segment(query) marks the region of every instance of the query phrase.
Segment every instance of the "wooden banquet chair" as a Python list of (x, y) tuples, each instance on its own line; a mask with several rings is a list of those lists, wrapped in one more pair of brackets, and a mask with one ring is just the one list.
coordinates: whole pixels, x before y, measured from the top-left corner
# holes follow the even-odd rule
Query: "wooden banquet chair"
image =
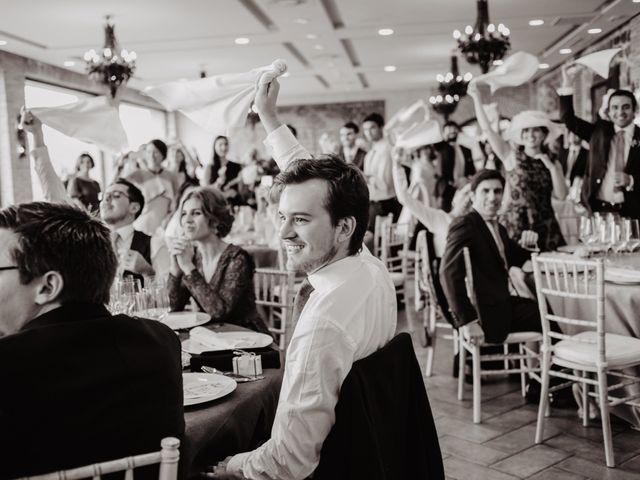
[[(521, 379), (521, 393), (524, 398), (526, 394), (526, 374), (535, 379), (541, 378), (537, 374), (540, 370), (537, 365), (527, 365), (527, 361), (535, 364), (539, 359), (539, 355), (525, 344), (535, 342), (541, 342), (543, 336), (538, 332), (518, 332), (510, 333), (503, 343), (503, 353), (491, 354), (481, 354), (480, 350), (482, 347), (496, 345), (484, 341), (484, 334), (478, 322), (473, 322), (460, 328), (458, 332), (459, 354), (458, 399), (463, 401), (466, 357), (467, 352), (472, 355), (473, 389), (473, 423), (481, 423), (481, 376), (504, 375), (514, 373), (520, 373)], [(465, 264), (467, 291), (472, 304), (477, 311), (476, 295), (474, 290), (472, 266), (468, 247), (463, 247), (463, 255)], [(482, 369), (482, 361), (503, 361), (504, 369)], [(511, 353), (508, 347), (513, 344), (518, 346), (518, 352)], [(519, 366), (514, 368), (510, 367), (510, 362), (519, 361)]]
[[(590, 260), (540, 255), (533, 255), (534, 274), (543, 329), (542, 358), (542, 379), (541, 400), (538, 413), (535, 443), (542, 443), (544, 428), (544, 417), (549, 415), (548, 393), (578, 383), (581, 387), (583, 425), (587, 427), (589, 420), (589, 397), (595, 398), (599, 404), (603, 432), (606, 467), (615, 467), (610, 418), (610, 408), (622, 404), (640, 407), (640, 393), (622, 392), (622, 396), (614, 396), (613, 392), (640, 383), (640, 377), (622, 371), (626, 369), (640, 366), (640, 339), (628, 336), (605, 333), (605, 269), (603, 259)], [(546, 302), (549, 297), (557, 297), (579, 300), (581, 305), (590, 304), (590, 319), (578, 319), (551, 313)], [(582, 331), (574, 335), (550, 331), (550, 321), (555, 321), (566, 330), (575, 327)], [(567, 382), (550, 388), (549, 383), (550, 376), (562, 378)], [(616, 378), (610, 386), (608, 376)], [(562, 370), (551, 370), (552, 365), (558, 366)], [(560, 340), (552, 346), (551, 339)]]
[(62, 471), (27, 477), (17, 480), (76, 480), (89, 478), (100, 480), (100, 476), (118, 472), (125, 472), (125, 480), (134, 480), (134, 468), (159, 464), (159, 480), (176, 480), (178, 475), (179, 448), (180, 442), (177, 438), (167, 437), (162, 439), (160, 451), (132, 456)]
[(285, 351), (295, 326), (290, 323), (293, 311), (293, 303), (295, 295), (294, 272), (284, 270), (261, 268), (256, 268), (254, 275), (254, 286), (256, 305), (260, 306), (270, 332), (276, 335), (276, 342), (280, 350)]
[(420, 339), (427, 351), (425, 374), (429, 378), (432, 374), (438, 327), (445, 328), (453, 332), (448, 338), (453, 339), (454, 347), (454, 354), (457, 354), (458, 343), (457, 338), (457, 332), (445, 318), (437, 299), (431, 267), (431, 260), (428, 249), (426, 230), (422, 230), (418, 233), (416, 244), (414, 287), (415, 295), (414, 299), (416, 313), (420, 312), (424, 337), (420, 334)]

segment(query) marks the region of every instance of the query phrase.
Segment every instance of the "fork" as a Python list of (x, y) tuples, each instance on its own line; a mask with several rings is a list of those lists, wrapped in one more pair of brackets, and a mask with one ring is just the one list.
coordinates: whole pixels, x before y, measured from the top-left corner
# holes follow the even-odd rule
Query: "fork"
[(264, 379), (264, 375), (252, 376), (247, 376), (238, 374), (231, 372), (226, 372), (220, 371), (214, 368), (206, 366), (202, 366), (201, 369), (204, 373), (217, 374), (223, 375), (233, 379), (239, 383), (243, 383), (255, 381), (259, 380)]

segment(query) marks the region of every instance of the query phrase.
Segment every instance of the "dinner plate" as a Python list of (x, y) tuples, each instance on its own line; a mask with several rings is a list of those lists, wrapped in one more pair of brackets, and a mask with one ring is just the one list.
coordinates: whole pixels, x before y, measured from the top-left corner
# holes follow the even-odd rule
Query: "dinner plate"
[(216, 332), (223, 343), (219, 346), (206, 345), (191, 338), (187, 339), (182, 342), (182, 349), (187, 352), (193, 354), (199, 354), (210, 351), (217, 351), (233, 349), (260, 348), (269, 346), (273, 341), (272, 337), (263, 333), (244, 331), (231, 331), (227, 332)]
[(199, 373), (183, 373), (184, 406), (189, 406), (207, 402), (221, 398), (229, 394), (235, 390), (237, 386), (235, 380), (225, 376), (217, 374)]
[(618, 269), (613, 268), (609, 269), (605, 269), (605, 280), (608, 282), (621, 285), (640, 285), (640, 272), (631, 271), (627, 272), (621, 271), (623, 272), (619, 273)]
[(196, 326), (202, 325), (207, 323), (211, 320), (211, 316), (202, 312), (170, 312), (159, 318), (160, 321), (174, 330), (179, 330), (192, 328)]

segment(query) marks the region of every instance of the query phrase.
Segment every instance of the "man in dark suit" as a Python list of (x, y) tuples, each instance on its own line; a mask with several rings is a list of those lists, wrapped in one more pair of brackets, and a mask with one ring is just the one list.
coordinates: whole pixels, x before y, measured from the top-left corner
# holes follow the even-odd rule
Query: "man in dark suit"
[(563, 68), (563, 85), (558, 91), (560, 95), (560, 117), (569, 130), (590, 144), (589, 156), (581, 193), (581, 200), (585, 207), (594, 212), (617, 212), (626, 217), (640, 219), (640, 129), (633, 124), (634, 115), (637, 110), (637, 102), (633, 93), (627, 90), (616, 90), (609, 96), (605, 113), (608, 119), (599, 118), (594, 124), (576, 117), (573, 107), (572, 85), (577, 69), (575, 65)]
[(476, 173), (471, 150), (457, 143), (458, 135), (461, 129), (456, 122), (448, 121), (443, 125), (443, 135), (444, 141), (435, 145), (436, 150), (439, 152), (441, 166), (436, 195), (440, 200), (443, 209), (448, 212), (451, 208), (451, 202), (456, 190), (466, 184), (471, 176)]
[[(519, 331), (541, 331), (538, 307), (534, 301), (512, 295), (509, 282), (508, 269), (512, 266), (521, 267), (530, 257), (530, 252), (508, 237), (506, 229), (495, 220), (501, 204), (505, 180), (498, 171), (492, 170), (481, 170), (471, 180), (473, 208), (470, 213), (454, 219), (450, 227), (440, 269), (440, 278), (456, 328), (479, 319), (487, 343), (502, 343), (509, 333)], [(477, 308), (472, 305), (466, 290), (464, 257), (462, 252), (464, 247), (469, 247), (472, 266)], [(535, 245), (537, 234), (531, 231), (524, 231), (520, 242), (526, 245)]]
[(568, 136), (569, 144), (569, 148), (561, 150), (559, 158), (565, 177), (568, 181), (570, 187), (576, 178), (582, 179), (584, 177), (588, 161), (589, 151), (588, 149), (582, 147), (582, 139), (570, 131)]
[(356, 139), (359, 132), (358, 126), (353, 122), (348, 122), (340, 128), (340, 137), (341, 147), (338, 156), (344, 160), (347, 163), (353, 164), (361, 170), (363, 169), (364, 159), (366, 155), (366, 151), (357, 146)]
[(111, 244), (110, 231), (102, 222), (79, 208), (61, 204), (34, 202), (0, 209), (0, 386), (0, 452), (0, 478), (12, 478), (55, 471), (157, 450), (163, 437), (184, 435), (184, 426), (180, 344), (174, 332), (157, 321), (110, 314), (105, 307), (117, 267), (117, 260)]

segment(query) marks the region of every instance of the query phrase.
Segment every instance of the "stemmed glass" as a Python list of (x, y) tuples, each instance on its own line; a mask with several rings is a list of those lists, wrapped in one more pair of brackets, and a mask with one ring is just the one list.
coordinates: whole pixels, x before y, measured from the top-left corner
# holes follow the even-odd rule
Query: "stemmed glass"
[(624, 226), (626, 242), (626, 247), (627, 251), (632, 252), (640, 246), (640, 223), (638, 219), (624, 219)]
[(594, 221), (591, 217), (585, 216), (580, 217), (579, 237), (583, 244), (588, 244), (594, 242), (594, 235), (595, 231), (594, 226)]

